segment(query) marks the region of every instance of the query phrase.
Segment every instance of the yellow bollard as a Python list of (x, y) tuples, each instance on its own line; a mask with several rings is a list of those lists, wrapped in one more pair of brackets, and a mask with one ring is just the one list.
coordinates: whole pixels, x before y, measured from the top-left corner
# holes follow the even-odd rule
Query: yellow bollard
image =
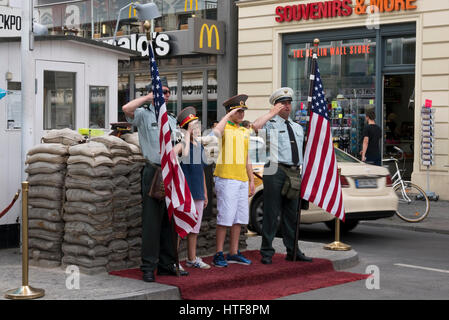
[(34, 288), (28, 285), (29, 265), (28, 235), (28, 197), (29, 183), (25, 181), (26, 182), (22, 182), (22, 286), (16, 289), (10, 290), (5, 294), (5, 298), (10, 299), (19, 300), (34, 299), (42, 297), (45, 295), (45, 291), (42, 289)]

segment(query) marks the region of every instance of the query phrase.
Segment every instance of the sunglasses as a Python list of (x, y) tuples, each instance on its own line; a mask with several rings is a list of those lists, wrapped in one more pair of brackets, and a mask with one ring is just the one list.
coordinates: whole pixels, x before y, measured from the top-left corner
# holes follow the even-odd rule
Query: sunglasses
[(163, 90), (163, 94), (165, 95), (166, 94), (170, 94), (170, 90)]

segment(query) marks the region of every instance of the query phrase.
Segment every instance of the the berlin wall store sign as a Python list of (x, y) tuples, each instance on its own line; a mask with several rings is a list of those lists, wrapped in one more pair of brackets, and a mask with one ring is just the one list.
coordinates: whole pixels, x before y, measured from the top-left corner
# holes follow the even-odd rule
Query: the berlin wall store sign
[(21, 9), (16, 8), (12, 8), (0, 6), (0, 37), (19, 37), (21, 33), (22, 23), (21, 13)]
[(350, 16), (354, 14), (360, 15), (364, 15), (377, 13), (392, 12), (415, 10), (417, 7), (414, 3), (418, 0), (329, 0), (331, 1), (316, 2), (305, 4), (300, 4), (276, 7), (275, 12), (275, 20), (280, 23), (285, 22), (306, 20), (313, 19), (333, 18)]

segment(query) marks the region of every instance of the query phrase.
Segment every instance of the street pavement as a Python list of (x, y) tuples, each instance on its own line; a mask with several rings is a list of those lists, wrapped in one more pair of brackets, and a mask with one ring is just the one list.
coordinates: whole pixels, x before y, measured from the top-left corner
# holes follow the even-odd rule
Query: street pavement
[[(45, 296), (39, 299), (50, 300), (175, 300), (180, 299), (179, 291), (176, 287), (154, 283), (147, 283), (143, 281), (108, 275), (109, 274), (90, 275), (80, 274), (78, 282), (72, 273), (66, 273), (66, 269), (58, 268), (49, 269), (30, 266), (29, 275), (29, 285), (36, 288), (41, 288), (46, 291)], [(361, 225), (404, 229), (419, 232), (433, 232), (445, 234), (449, 234), (449, 201), (431, 202), (431, 210), (429, 215), (424, 221), (414, 224), (405, 222), (395, 217), (371, 221), (363, 221)], [(20, 286), (22, 282), (22, 265), (20, 249), (15, 248), (0, 250), (0, 300), (4, 298), (6, 291)], [(336, 270), (346, 270), (355, 267), (359, 262), (358, 253), (354, 250), (342, 252), (323, 250), (324, 243), (300, 241), (298, 246), (306, 255), (317, 258), (323, 258), (331, 260)], [(249, 236), (247, 242), (247, 250), (259, 250), (261, 238), (257, 236)], [(276, 252), (286, 253), (281, 239), (275, 238), (274, 245)]]

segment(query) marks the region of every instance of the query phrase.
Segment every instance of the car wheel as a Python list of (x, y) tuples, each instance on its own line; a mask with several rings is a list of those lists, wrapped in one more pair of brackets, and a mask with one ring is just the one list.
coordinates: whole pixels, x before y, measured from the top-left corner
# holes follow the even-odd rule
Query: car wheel
[[(358, 225), (359, 221), (360, 220), (351, 220), (344, 222), (340, 221), (340, 232), (345, 233), (349, 232), (355, 228)], [(329, 221), (326, 221), (325, 223), (328, 228), (332, 231), (335, 232), (335, 221), (333, 220)]]
[(251, 205), (250, 214), (250, 220), (251, 230), (255, 232), (260, 235), (262, 234), (263, 211), (263, 193), (261, 193), (252, 201)]

